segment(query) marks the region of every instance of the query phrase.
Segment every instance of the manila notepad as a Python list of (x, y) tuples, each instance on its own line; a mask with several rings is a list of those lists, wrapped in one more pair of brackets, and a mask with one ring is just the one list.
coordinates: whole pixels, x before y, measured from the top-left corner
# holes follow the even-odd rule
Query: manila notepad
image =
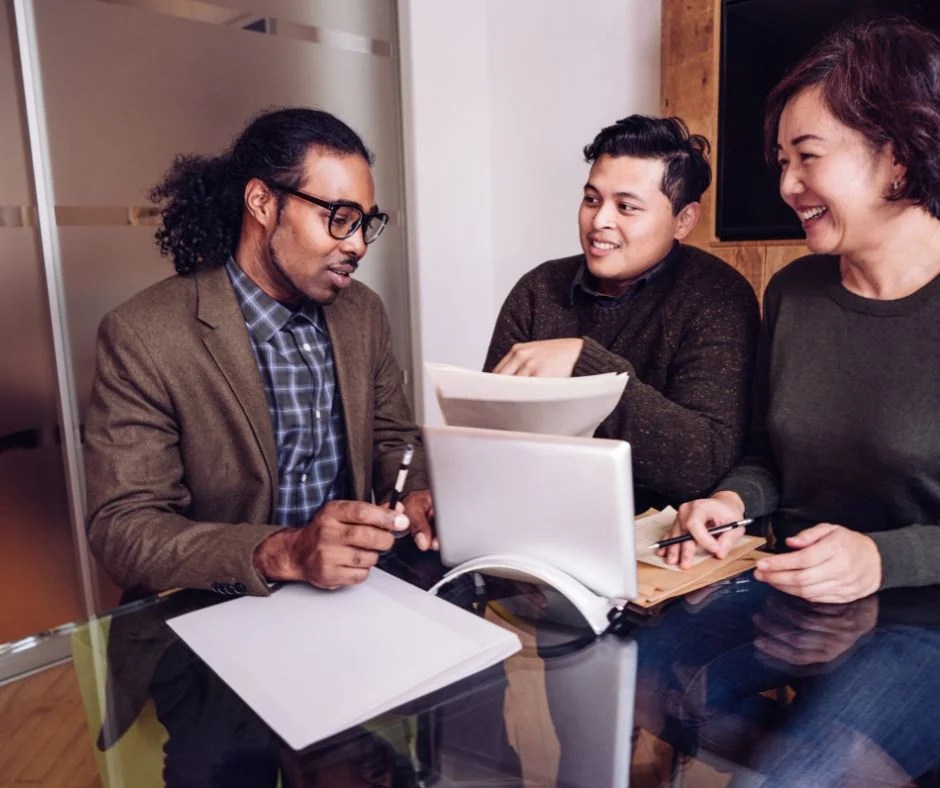
[(732, 577), (752, 569), (761, 556), (759, 548), (766, 544), (766, 538), (752, 536), (743, 536), (724, 559), (718, 560), (702, 549), (696, 554), (693, 566), (685, 570), (668, 564), (651, 549), (650, 545), (668, 536), (677, 512), (670, 506), (661, 511), (637, 517), (635, 523), (638, 595), (630, 604), (642, 608), (650, 608), (675, 597), (687, 594), (716, 582)]
[(522, 648), (518, 636), (375, 568), (363, 584), (336, 591), (321, 591), (302, 584), (289, 584), (267, 597), (244, 597), (179, 616), (168, 623), (183, 641), (255, 711), (290, 747), (299, 750), (495, 664)]

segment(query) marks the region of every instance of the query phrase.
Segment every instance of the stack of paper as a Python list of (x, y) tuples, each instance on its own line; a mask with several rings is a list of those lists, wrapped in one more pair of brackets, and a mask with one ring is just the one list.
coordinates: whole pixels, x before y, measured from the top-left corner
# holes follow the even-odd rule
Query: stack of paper
[(442, 413), (447, 425), (573, 436), (591, 437), (621, 398), (627, 382), (627, 373), (610, 373), (573, 378), (527, 377), (478, 372), (443, 364), (425, 363), (425, 368), (435, 385)]
[(292, 748), (299, 750), (499, 662), (522, 648), (516, 635), (374, 568), (365, 583), (333, 592), (321, 591), (300, 583), (286, 586), (268, 597), (244, 597), (180, 616), (168, 622), (177, 634), (216, 673)]

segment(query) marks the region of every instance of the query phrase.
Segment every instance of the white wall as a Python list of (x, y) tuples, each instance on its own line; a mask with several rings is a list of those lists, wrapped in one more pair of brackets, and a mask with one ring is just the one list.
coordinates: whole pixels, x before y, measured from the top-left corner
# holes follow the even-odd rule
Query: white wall
[[(661, 0), (470, 0), (399, 0), (412, 301), (415, 362), (440, 361), (479, 369), (482, 364), (498, 308), (517, 279), (541, 261), (579, 252), (576, 213), (587, 169), (580, 151), (602, 127), (628, 114), (659, 112)], [(426, 380), (418, 386), (419, 420), (434, 422), (441, 418)]]
[(581, 150), (601, 128), (631, 113), (658, 114), (660, 95), (660, 0), (593, 0), (589, 3), (563, 0), (491, 0), (487, 19), (490, 110), (491, 221), (492, 257), (497, 308), (520, 276), (544, 260), (578, 253), (577, 211), (588, 169)]

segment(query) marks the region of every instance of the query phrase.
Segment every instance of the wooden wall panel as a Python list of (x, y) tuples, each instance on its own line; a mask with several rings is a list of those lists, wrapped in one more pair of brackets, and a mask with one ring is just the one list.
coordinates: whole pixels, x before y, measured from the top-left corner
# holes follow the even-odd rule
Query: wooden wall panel
[[(664, 115), (675, 115), (684, 119), (692, 132), (706, 135), (712, 146), (712, 160), (714, 172), (720, 140), (717, 135), (718, 77), (720, 33), (720, 0), (662, 0), (661, 110)], [(760, 297), (770, 276), (791, 260), (808, 253), (807, 247), (788, 241), (753, 241), (737, 243), (719, 241), (715, 234), (715, 184), (703, 196), (703, 215), (688, 241), (727, 261), (748, 278)]]
[(761, 294), (766, 284), (767, 275), (766, 268), (766, 258), (767, 250), (765, 246), (752, 245), (748, 246), (726, 247), (719, 251), (711, 250), (741, 273), (752, 285), (757, 293)]

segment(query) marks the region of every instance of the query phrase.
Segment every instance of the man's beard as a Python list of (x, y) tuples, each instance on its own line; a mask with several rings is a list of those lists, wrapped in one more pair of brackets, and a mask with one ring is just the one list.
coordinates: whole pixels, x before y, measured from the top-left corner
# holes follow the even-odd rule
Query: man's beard
[[(267, 243), (267, 252), (272, 267), (277, 273), (282, 281), (289, 289), (294, 294), (300, 298), (302, 302), (316, 300), (303, 290), (289, 274), (279, 259), (274, 247), (273, 243), (280, 229), (280, 218), (277, 227)], [(358, 268), (361, 257), (354, 254), (347, 256), (345, 263), (352, 266), (355, 272)], [(323, 303), (332, 303), (338, 293), (334, 293), (333, 297)]]
[(303, 301), (309, 300), (309, 296), (296, 284), (286, 271), (280, 261), (273, 247), (273, 238), (267, 243), (267, 250), (272, 266), (278, 273), (284, 284), (288, 286), (291, 291)]

